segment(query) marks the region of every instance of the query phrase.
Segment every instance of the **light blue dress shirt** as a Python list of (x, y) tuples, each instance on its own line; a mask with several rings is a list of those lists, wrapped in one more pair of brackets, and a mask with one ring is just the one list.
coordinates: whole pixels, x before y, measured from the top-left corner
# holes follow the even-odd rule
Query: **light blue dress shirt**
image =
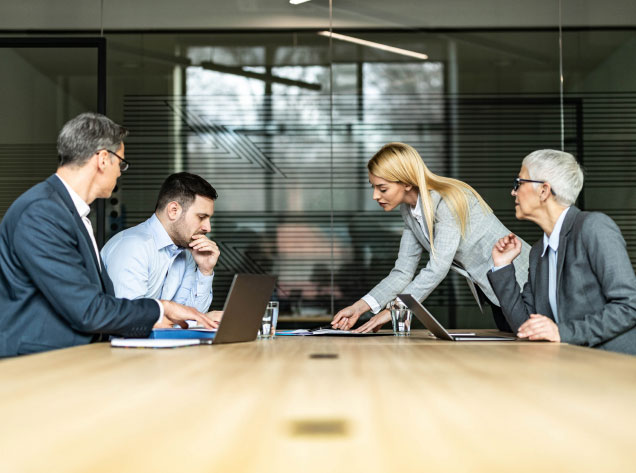
[(213, 275), (206, 276), (199, 271), (190, 251), (175, 245), (154, 213), (151, 218), (136, 226), (118, 233), (108, 241), (101, 251), (102, 258), (109, 276), (113, 282), (116, 296), (129, 299), (152, 298), (173, 301), (196, 309), (202, 312), (208, 311), (212, 301), (212, 287)]
[(549, 247), (549, 252), (548, 256), (549, 260), (549, 301), (555, 322), (559, 322), (558, 316), (557, 297), (557, 280), (558, 282), (557, 272), (558, 250), (560, 233), (565, 216), (570, 208), (568, 207), (563, 211), (558, 219), (550, 236), (544, 233), (543, 241), (544, 245), (544, 249), (541, 256), (543, 257), (548, 249)]

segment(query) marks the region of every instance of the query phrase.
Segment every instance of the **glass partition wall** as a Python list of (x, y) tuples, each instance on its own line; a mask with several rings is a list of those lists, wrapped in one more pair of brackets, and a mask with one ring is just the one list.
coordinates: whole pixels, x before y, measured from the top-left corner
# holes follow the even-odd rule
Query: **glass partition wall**
[[(221, 309), (233, 275), (238, 272), (264, 272), (279, 276), (277, 295), (287, 322), (322, 324), (337, 310), (357, 300), (382, 279), (394, 265), (403, 226), (399, 212), (384, 213), (372, 199), (365, 163), (384, 143), (398, 140), (415, 146), (433, 172), (461, 179), (476, 187), (506, 226), (532, 244), (541, 236), (536, 225), (515, 220), (510, 189), (524, 156), (535, 149), (563, 147), (582, 162), (588, 175), (578, 206), (608, 213), (622, 228), (632, 260), (636, 261), (635, 189), (636, 103), (636, 30), (632, 28), (563, 28), (560, 51), (557, 10), (551, 26), (539, 28), (471, 28), (423, 29), (393, 15), (383, 19), (376, 10), (374, 27), (353, 27), (352, 18), (369, 19), (369, 11), (347, 4), (340, 11), (336, 0), (333, 9), (315, 7), (325, 26), (309, 29), (197, 32), (107, 32), (107, 114), (130, 129), (126, 152), (131, 165), (105, 207), (106, 238), (151, 216), (160, 184), (170, 172), (189, 171), (203, 176), (219, 191), (210, 237), (220, 245), (221, 255), (214, 282), (214, 309)], [(426, 304), (449, 327), (494, 327), (489, 311), (481, 315), (464, 280), (451, 275), (430, 296)], [(560, 67), (565, 81), (560, 94)]]

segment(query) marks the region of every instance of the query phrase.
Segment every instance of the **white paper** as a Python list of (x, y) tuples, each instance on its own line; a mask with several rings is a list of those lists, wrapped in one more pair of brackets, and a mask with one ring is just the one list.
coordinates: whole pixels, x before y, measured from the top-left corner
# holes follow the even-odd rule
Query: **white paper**
[(113, 338), (111, 341), (111, 347), (136, 348), (174, 348), (178, 347), (200, 345), (200, 339), (149, 339), (145, 338), (141, 339), (127, 338)]

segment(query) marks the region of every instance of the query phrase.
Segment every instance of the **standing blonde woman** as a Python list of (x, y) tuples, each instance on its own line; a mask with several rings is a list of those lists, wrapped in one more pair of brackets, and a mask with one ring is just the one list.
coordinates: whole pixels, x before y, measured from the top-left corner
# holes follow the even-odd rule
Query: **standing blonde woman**
[[(395, 142), (384, 145), (368, 163), (369, 180), (373, 188), (373, 198), (387, 212), (399, 207), (405, 224), (397, 260), (390, 274), (361, 299), (352, 305), (341, 310), (335, 315), (331, 323), (334, 328), (349, 330), (361, 315), (370, 310), (376, 315), (355, 331), (360, 332), (375, 331), (390, 320), (389, 310), (381, 310), (400, 293), (409, 293), (421, 301), (426, 299), (452, 269), (473, 281), (492, 306), (496, 324), (499, 329), (511, 331), (499, 307), (499, 302), (490, 285), (486, 275), (493, 266), (492, 249), (497, 240), (509, 234), (509, 230), (500, 222), (486, 203), (472, 187), (462, 181), (436, 175), (429, 170), (416, 150), (409, 145)], [(514, 262), (517, 281), (521, 287), (527, 281), (529, 246), (523, 241), (521, 255)], [(430, 256), (428, 264), (415, 276), (416, 269), (424, 249)]]

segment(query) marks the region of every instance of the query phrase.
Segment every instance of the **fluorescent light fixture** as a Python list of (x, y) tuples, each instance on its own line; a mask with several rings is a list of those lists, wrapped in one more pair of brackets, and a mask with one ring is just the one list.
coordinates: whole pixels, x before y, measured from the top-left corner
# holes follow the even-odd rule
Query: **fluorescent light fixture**
[(322, 36), (329, 37), (336, 39), (361, 45), (379, 49), (397, 54), (408, 56), (424, 60), (428, 60), (428, 56), (425, 54), (390, 46), (380, 43), (373, 42), (349, 36), (327, 31), (321, 31), (317, 33)]
[(296, 5), (304, 3), (309, 1), (311, 0), (289, 0), (289, 3), (293, 5)]

